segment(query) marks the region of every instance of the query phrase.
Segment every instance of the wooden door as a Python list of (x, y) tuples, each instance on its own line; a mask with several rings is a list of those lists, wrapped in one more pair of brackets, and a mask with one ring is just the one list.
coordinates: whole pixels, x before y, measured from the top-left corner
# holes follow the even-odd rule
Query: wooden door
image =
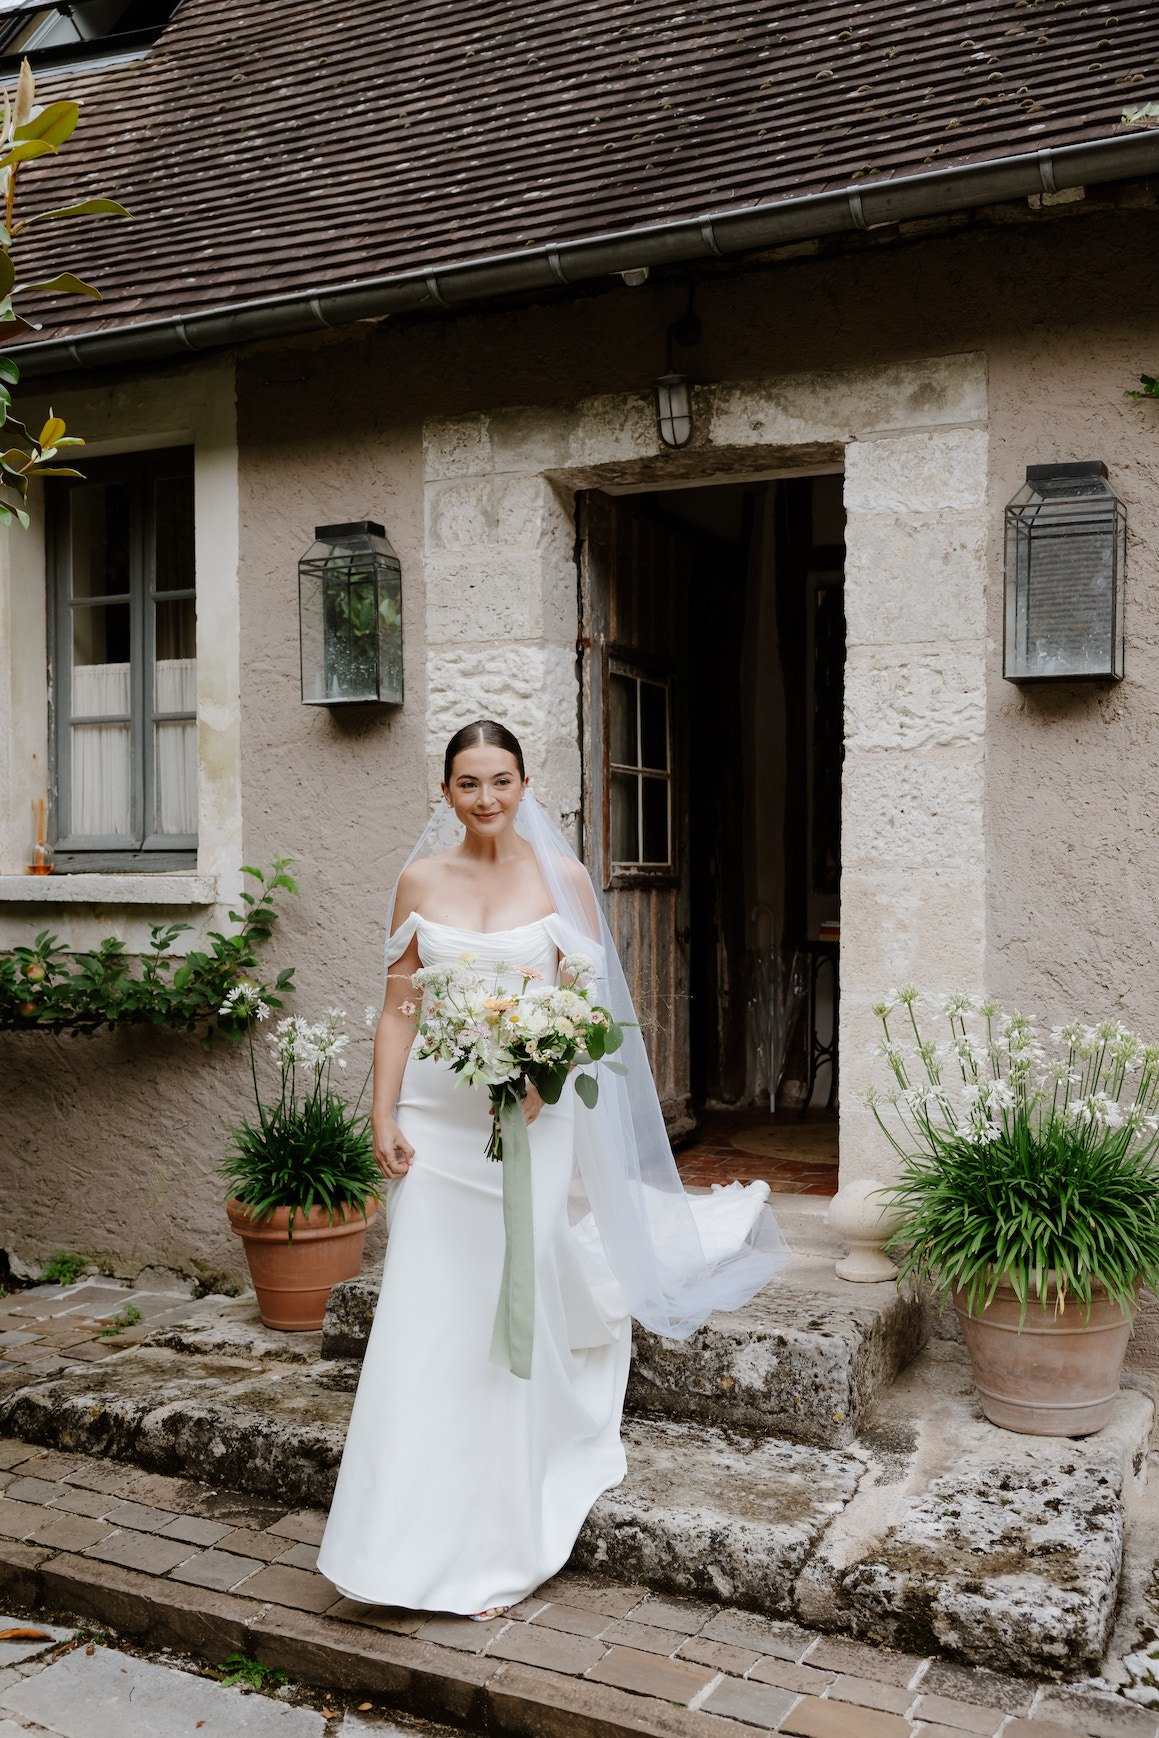
[(686, 766), (689, 553), (687, 537), (625, 501), (591, 490), (580, 496), (583, 727), (585, 860), (603, 904), (641, 1020), (646, 1044), (669, 1133), (675, 1137), (691, 1130), (690, 1093), (688, 799), (683, 773)]

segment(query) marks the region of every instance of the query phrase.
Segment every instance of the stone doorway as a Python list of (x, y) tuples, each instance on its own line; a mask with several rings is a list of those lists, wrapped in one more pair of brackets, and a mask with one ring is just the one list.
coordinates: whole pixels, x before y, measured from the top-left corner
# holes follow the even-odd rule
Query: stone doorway
[[(840, 889), (840, 828), (844, 653), (844, 514), (840, 472), (646, 491), (582, 491), (577, 499), (581, 604), (585, 853), (636, 994), (671, 1136), (695, 1142), (707, 1113), (719, 1146), (721, 1113), (739, 1113), (737, 1174), (762, 1168), (782, 1176), (798, 1145), (812, 1182), (818, 1121), (832, 1123), (831, 1164), (836, 1164), (837, 1056), (818, 1062), (818, 1050), (836, 1048)], [(810, 1129), (798, 1120), (811, 1100)]]

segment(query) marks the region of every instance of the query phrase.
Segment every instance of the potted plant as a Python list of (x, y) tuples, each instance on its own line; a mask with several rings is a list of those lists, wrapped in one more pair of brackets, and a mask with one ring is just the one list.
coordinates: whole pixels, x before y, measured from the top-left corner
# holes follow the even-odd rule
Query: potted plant
[[(1045, 1047), (1030, 1019), (960, 993), (940, 1006), (948, 1028), (941, 1044), (921, 1034), (916, 1011), (922, 997), (908, 984), (875, 1009), (884, 1027), (880, 1050), (897, 1082), (886, 1096), (871, 1088), (864, 1096), (902, 1161), (899, 1180), (885, 1191), (898, 1213), (889, 1246), (903, 1279), (928, 1280), (954, 1303), (969, 1352), (982, 1409), (993, 1424), (1032, 1434), (1077, 1436), (1101, 1429), (1110, 1418), (1139, 1289), (1159, 1282), (1159, 1181), (1154, 1164), (1159, 1141), (1159, 1045), (1145, 1044), (1115, 1021), (1058, 1027)], [(908, 1028), (900, 1038), (891, 1028), (891, 1018)]]
[(258, 1084), (252, 1026), (269, 1015), (256, 986), (243, 982), (230, 991), (221, 1013), (249, 1018), (250, 1056), (258, 1120), (232, 1128), (233, 1147), (219, 1170), (230, 1186), (227, 1208), (231, 1229), (242, 1238), (263, 1322), (269, 1327), (296, 1332), (320, 1329), (330, 1291), (338, 1281), (354, 1277), (360, 1272), (366, 1230), (376, 1215), (382, 1179), (374, 1160), (368, 1117), (359, 1110), (366, 1083), (352, 1107), (332, 1088), (331, 1070), (345, 1068), (341, 1010), (330, 1010), (323, 1021), (313, 1024), (300, 1017), (284, 1018), (267, 1038), (280, 1070), (280, 1093), (275, 1103), (264, 1103)]

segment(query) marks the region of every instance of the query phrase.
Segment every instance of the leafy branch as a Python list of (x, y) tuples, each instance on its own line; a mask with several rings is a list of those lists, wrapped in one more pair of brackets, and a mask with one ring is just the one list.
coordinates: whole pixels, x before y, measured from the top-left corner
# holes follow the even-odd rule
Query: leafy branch
[(1146, 398), (1159, 398), (1159, 378), (1144, 375), (1139, 376), (1142, 390), (1129, 390), (1128, 395), (1132, 400), (1137, 401)]
[(0, 1030), (43, 1030), (91, 1036), (104, 1027), (147, 1024), (192, 1032), (208, 1021), (203, 1045), (208, 1050), (215, 1030), (233, 1043), (241, 1043), (252, 1021), (250, 997), (235, 997), (228, 1014), (220, 1012), (231, 989), (249, 983), (268, 1006), (283, 1007), (282, 996), (293, 991), (294, 967), (283, 969), (270, 986), (255, 976), (260, 964), (257, 949), (269, 939), (276, 917), (274, 902), (276, 891), (297, 892), (297, 884), (286, 872), (293, 860), (277, 858), (268, 873), (246, 866), (243, 872), (257, 881), (261, 892), (242, 891), (243, 912), (229, 911), (232, 933), (210, 932), (210, 950), (173, 955), (173, 945), (190, 924), (151, 925), (151, 949), (140, 957), (140, 974), (133, 975), (124, 941), (108, 937), (93, 951), (81, 954), (59, 943), (57, 936), (42, 930), (32, 947), (18, 947), (0, 956)]
[[(35, 294), (72, 294), (102, 300), (99, 291), (68, 270), (42, 281), (18, 284), (12, 253), (16, 238), (32, 224), (68, 218), (95, 216), (131, 216), (117, 201), (103, 197), (88, 198), (38, 212), (26, 219), (15, 217), (16, 188), (22, 167), (44, 155), (56, 155), (72, 134), (79, 119), (79, 103), (64, 99), (39, 108), (35, 103), (35, 84), (29, 61), (23, 59), (13, 104), (4, 90), (0, 156), (0, 341), (40, 328), (15, 311), (16, 297)], [(11, 388), (19, 381), (19, 370), (12, 358), (0, 355), (0, 426), (15, 433), (17, 442), (0, 453), (0, 487), (19, 497), (19, 506), (0, 501), (0, 525), (30, 524), (24, 505), (31, 476), (82, 476), (71, 467), (50, 465), (61, 449), (84, 444), (83, 439), (67, 435), (65, 422), (51, 413), (36, 436), (10, 414)]]

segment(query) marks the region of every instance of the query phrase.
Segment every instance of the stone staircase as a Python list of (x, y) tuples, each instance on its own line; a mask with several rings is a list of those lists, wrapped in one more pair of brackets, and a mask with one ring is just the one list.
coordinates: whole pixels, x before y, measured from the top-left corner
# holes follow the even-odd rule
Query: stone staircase
[[(963, 1349), (894, 1286), (851, 1286), (836, 1279), (821, 1199), (784, 1197), (774, 1204), (798, 1259), (743, 1311), (713, 1318), (687, 1342), (667, 1342), (637, 1330), (624, 1430), (629, 1476), (597, 1503), (576, 1544), (573, 1567), (904, 1648), (1035, 1675), (1067, 1677), (1100, 1671), (1115, 1617), (1129, 1523), (1146, 1499), (1146, 1459), (1154, 1409), (1144, 1393), (1123, 1390), (1111, 1427), (1082, 1441), (1019, 1437), (994, 1429), (980, 1415)], [(326, 1507), (332, 1490), (378, 1288), (365, 1278), (335, 1289), (322, 1335), (283, 1335), (262, 1328), (252, 1299), (210, 1299), (187, 1319), (156, 1328), (133, 1350), (24, 1386), (0, 1407), (0, 1432), (64, 1451), (104, 1455), (152, 1471), (303, 1506)]]

